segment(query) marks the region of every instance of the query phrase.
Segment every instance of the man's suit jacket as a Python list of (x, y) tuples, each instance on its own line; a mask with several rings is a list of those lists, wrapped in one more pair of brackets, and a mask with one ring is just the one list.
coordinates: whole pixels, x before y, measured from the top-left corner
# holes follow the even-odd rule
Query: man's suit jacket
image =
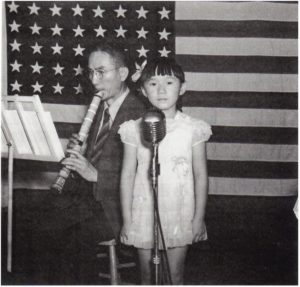
[[(45, 231), (53, 238), (58, 238), (62, 232), (76, 226), (80, 228), (81, 234), (89, 240), (93, 237), (97, 242), (108, 240), (114, 238), (118, 238), (122, 222), (121, 217), (120, 194), (119, 192), (123, 153), (123, 146), (118, 131), (120, 124), (131, 119), (136, 119), (142, 116), (146, 109), (146, 105), (144, 101), (133, 94), (129, 93), (120, 107), (115, 118), (106, 140), (100, 157), (93, 165), (98, 169), (98, 183), (92, 183), (85, 180), (78, 175), (68, 177), (62, 194), (53, 193), (44, 202), (44, 210), (39, 217), (38, 222), (39, 228)], [(94, 143), (91, 139), (95, 139), (95, 134), (98, 131), (95, 129), (96, 121), (102, 118), (98, 115), (92, 125), (88, 139), (86, 153), (87, 155)]]
[[(93, 194), (96, 200), (102, 204), (106, 217), (107, 217), (114, 232), (115, 236), (118, 236), (121, 226), (121, 217), (120, 194), (119, 190), (120, 188), (120, 180), (123, 155), (123, 145), (121, 141), (118, 132), (120, 125), (126, 121), (139, 118), (145, 113), (146, 107), (144, 101), (133, 94), (129, 93), (120, 107), (118, 111), (111, 127), (107, 138), (102, 149), (102, 153), (98, 159), (93, 165), (98, 169), (98, 182), (93, 185)], [(96, 137), (98, 131), (94, 128), (97, 123), (95, 121), (92, 126), (87, 145), (87, 152), (94, 146)]]

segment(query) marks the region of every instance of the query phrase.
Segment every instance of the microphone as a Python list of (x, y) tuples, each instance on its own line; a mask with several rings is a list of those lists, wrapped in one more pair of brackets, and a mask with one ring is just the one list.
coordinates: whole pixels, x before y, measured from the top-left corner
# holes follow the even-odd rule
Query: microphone
[(154, 144), (158, 144), (165, 137), (166, 133), (166, 121), (164, 113), (157, 109), (153, 109), (149, 111), (143, 116), (142, 122), (142, 126), (144, 139), (147, 142)]

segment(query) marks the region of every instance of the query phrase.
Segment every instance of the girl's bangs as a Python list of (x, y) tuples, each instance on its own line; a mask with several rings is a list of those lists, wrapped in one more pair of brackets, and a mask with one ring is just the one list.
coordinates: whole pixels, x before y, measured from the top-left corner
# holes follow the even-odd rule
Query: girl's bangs
[(163, 63), (159, 63), (155, 66), (155, 70), (153, 71), (153, 75), (162, 76), (174, 76), (174, 73), (172, 67), (170, 65), (162, 64)]
[(181, 82), (181, 83), (185, 82), (185, 77), (183, 72), (180, 66), (177, 65), (175, 61), (171, 61), (170, 59), (159, 59), (159, 60), (148, 64), (145, 68), (140, 79), (140, 82), (143, 83), (151, 78), (151, 77), (156, 76), (170, 76), (177, 77)]

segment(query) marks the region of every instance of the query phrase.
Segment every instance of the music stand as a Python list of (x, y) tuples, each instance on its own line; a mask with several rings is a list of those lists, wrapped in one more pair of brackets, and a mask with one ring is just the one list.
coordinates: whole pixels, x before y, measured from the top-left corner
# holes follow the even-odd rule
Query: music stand
[(8, 158), (8, 205), (7, 250), (7, 268), (8, 272), (12, 272), (12, 235), (13, 213), (13, 164), (14, 158), (20, 159), (59, 162), (64, 156), (64, 152), (56, 131), (50, 112), (44, 110), (38, 95), (31, 96), (5, 96), (2, 101), (1, 126), (1, 157)]

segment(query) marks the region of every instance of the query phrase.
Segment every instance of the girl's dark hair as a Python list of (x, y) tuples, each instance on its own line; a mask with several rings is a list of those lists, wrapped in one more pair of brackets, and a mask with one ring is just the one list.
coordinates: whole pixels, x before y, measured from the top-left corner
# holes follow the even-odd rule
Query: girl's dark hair
[(159, 58), (158, 58), (153, 61), (148, 62), (142, 72), (141, 76), (139, 80), (139, 86), (141, 86), (148, 80), (153, 76), (157, 75), (162, 76), (167, 75), (174, 76), (179, 79), (181, 83), (185, 83), (185, 76), (183, 71), (180, 65), (178, 65), (174, 59), (167, 58), (163, 57)]

